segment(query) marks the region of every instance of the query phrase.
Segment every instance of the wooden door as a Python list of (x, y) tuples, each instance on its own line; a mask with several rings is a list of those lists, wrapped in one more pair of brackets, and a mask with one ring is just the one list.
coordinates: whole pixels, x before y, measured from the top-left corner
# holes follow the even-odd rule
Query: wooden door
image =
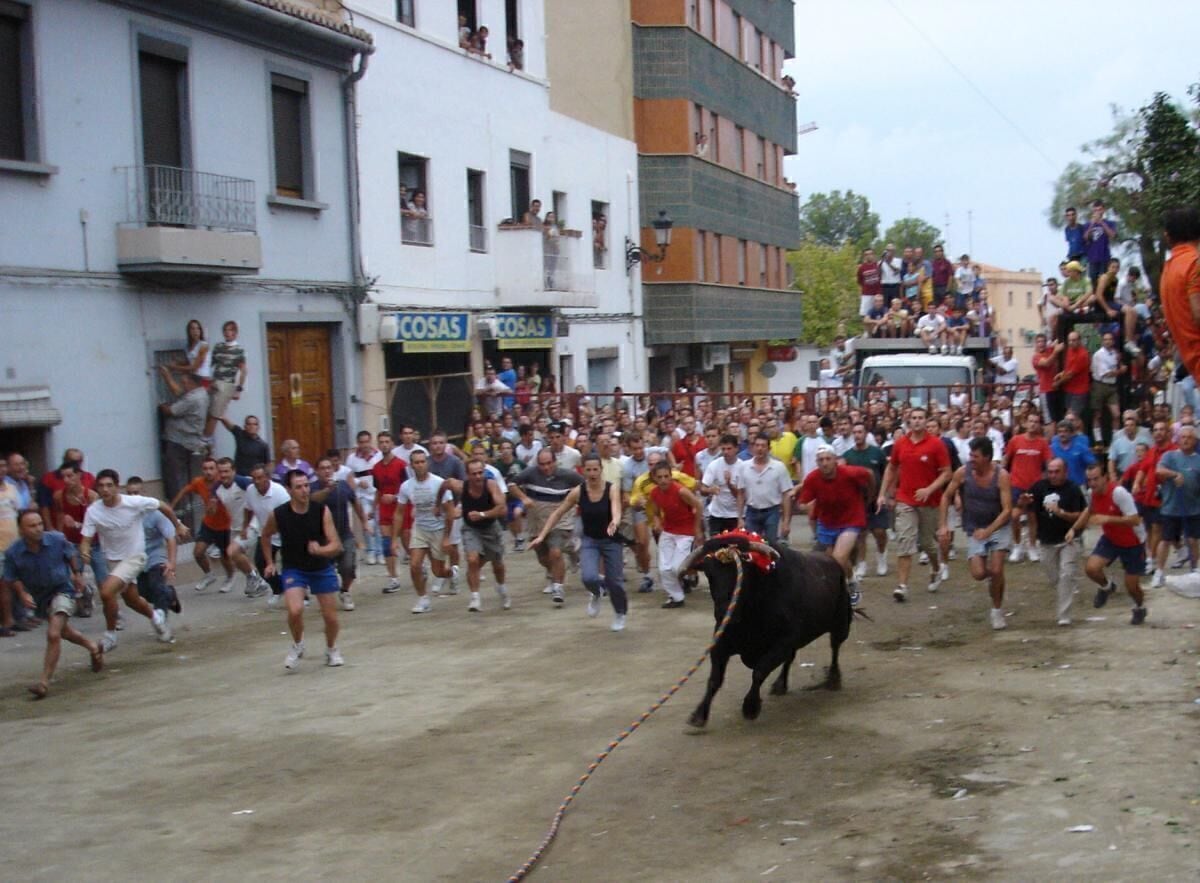
[(274, 450), (276, 454), (285, 438), (299, 441), (302, 457), (314, 464), (334, 443), (330, 328), (326, 325), (302, 325), (281, 324), (268, 326), (267, 343)]

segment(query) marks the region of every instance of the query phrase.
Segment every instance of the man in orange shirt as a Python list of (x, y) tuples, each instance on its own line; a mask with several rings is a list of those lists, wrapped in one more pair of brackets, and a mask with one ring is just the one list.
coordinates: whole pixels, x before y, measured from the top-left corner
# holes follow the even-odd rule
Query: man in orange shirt
[(1090, 376), (1091, 358), (1089, 352), (1083, 345), (1079, 331), (1071, 330), (1067, 337), (1067, 348), (1062, 371), (1055, 376), (1054, 383), (1065, 395), (1065, 411), (1073, 415), (1082, 422), (1087, 406), (1090, 387)]
[(1164, 218), (1164, 238), (1171, 251), (1161, 276), (1160, 285), (1160, 297), (1166, 321), (1173, 339), (1179, 350), (1181, 359), (1195, 382), (1200, 382), (1200, 261), (1197, 256), (1200, 243), (1200, 210), (1193, 208), (1182, 208), (1169, 211)]
[(228, 593), (233, 589), (234, 572), (233, 565), (227, 551), (230, 544), (232, 518), (214, 491), (219, 479), (218, 465), (214, 458), (208, 457), (202, 462), (202, 473), (182, 488), (170, 503), (173, 511), (186, 495), (193, 494), (200, 498), (204, 506), (204, 516), (193, 547), (193, 557), (205, 575), (193, 588), (197, 591), (204, 591), (216, 581), (216, 575), (212, 573), (207, 553), (210, 546), (215, 546), (221, 550), (220, 560), (227, 576), (219, 588), (220, 593)]

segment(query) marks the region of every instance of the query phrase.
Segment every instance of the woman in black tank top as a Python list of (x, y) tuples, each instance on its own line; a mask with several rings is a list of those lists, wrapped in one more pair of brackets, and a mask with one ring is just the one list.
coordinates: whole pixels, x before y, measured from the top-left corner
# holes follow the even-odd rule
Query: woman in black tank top
[[(603, 479), (602, 462), (597, 454), (588, 454), (583, 461), (584, 484), (571, 490), (560, 506), (551, 514), (539, 535), (530, 544), (531, 548), (539, 545), (566, 513), (578, 506), (582, 527), (582, 545), (580, 553), (581, 580), (592, 595), (587, 608), (588, 616), (598, 615), (602, 589), (607, 591), (614, 611), (613, 631), (624, 630), (628, 603), (624, 587), (622, 545), (615, 537), (621, 517), (621, 503), (619, 489)], [(600, 568), (603, 561), (603, 576)]]

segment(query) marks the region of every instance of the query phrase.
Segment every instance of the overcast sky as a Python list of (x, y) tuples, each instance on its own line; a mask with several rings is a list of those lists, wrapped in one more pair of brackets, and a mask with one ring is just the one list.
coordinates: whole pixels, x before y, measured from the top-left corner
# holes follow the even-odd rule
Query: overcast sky
[[(796, 0), (796, 56), (784, 68), (798, 82), (797, 122), (815, 121), (819, 129), (799, 137), (797, 155), (787, 160), (786, 171), (804, 201), (813, 192), (851, 189), (868, 197), (882, 227), (910, 213), (942, 227), (953, 256), (968, 250), (968, 209), (973, 259), (1008, 268), (1032, 267), (1054, 273), (1065, 248), (1061, 235), (1044, 221), (1056, 178), (1085, 142), (1111, 132), (1111, 103), (1136, 110), (1160, 90), (1184, 101), (1188, 84), (1200, 79), (1200, 2), (1081, 0)], [(980, 92), (967, 83), (954, 67), (967, 75)]]

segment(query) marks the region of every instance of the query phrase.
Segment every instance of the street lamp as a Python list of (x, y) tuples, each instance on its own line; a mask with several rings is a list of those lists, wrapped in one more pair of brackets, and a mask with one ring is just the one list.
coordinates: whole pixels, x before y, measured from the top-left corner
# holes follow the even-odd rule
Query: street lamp
[(627, 236), (625, 240), (625, 258), (627, 275), (631, 272), (633, 265), (642, 261), (657, 262), (663, 261), (671, 240), (671, 234), (673, 222), (664, 210), (660, 210), (657, 217), (651, 224), (655, 232), (655, 238), (658, 249), (658, 254), (649, 252), (639, 246)]

